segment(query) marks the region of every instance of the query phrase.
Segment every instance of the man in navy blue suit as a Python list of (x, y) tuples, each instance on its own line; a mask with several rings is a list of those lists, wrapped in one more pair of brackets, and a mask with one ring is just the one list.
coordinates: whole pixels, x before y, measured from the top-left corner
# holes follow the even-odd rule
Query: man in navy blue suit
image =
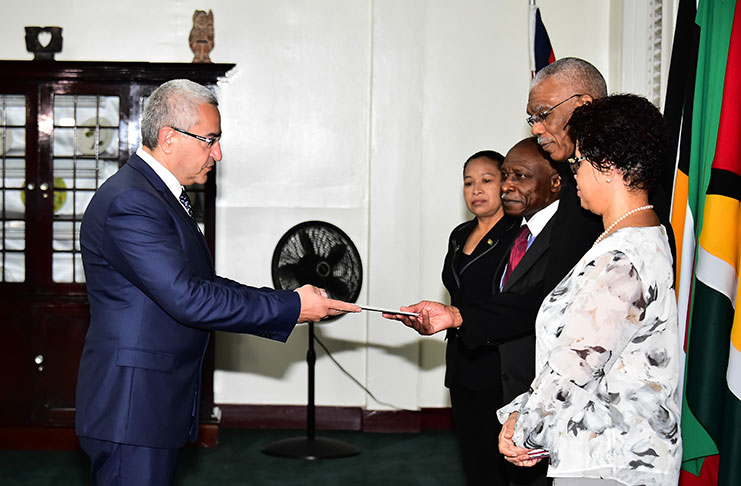
[(316, 321), (330, 315), (361, 310), (357, 306), (327, 298), (326, 291), (307, 285), (292, 292), (250, 287), (216, 275), (206, 242), (192, 216), (192, 209), (183, 186), (205, 182), (208, 172), (222, 156), (220, 116), (217, 100), (207, 88), (186, 80), (174, 80), (161, 85), (149, 98), (142, 117), (142, 145), (123, 167), (100, 187), (87, 208), (82, 223), (80, 241), (92, 318), (80, 363), (76, 402), (76, 431), (83, 449), (90, 457), (94, 485), (169, 485), (174, 480), (178, 450), (189, 440), (196, 440), (202, 363), (211, 330), (247, 333), (285, 342), (297, 322)]

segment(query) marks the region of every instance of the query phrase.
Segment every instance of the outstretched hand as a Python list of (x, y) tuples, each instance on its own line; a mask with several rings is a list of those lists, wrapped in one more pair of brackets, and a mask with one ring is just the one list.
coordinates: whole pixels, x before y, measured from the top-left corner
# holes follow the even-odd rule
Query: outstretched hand
[(309, 285), (305, 285), (295, 290), (299, 295), (301, 302), (301, 309), (298, 322), (316, 322), (327, 317), (339, 315), (351, 312), (358, 312), (362, 309), (354, 304), (328, 298), (326, 290)]
[(499, 435), (499, 450), (507, 461), (517, 466), (526, 467), (532, 467), (543, 459), (543, 457), (532, 458), (527, 454), (535, 450), (520, 447), (515, 445), (513, 441), (514, 431), (515, 424), (518, 416), (518, 412), (513, 412), (503, 425)]
[(401, 307), (400, 310), (419, 314), (419, 316), (409, 316), (398, 314), (393, 314), (383, 313), (384, 318), (402, 321), (405, 325), (414, 329), (421, 335), (431, 335), (443, 330), (450, 328), (459, 327), (462, 323), (462, 318), (458, 309), (452, 306), (448, 306), (438, 302), (426, 301), (422, 301), (409, 307)]

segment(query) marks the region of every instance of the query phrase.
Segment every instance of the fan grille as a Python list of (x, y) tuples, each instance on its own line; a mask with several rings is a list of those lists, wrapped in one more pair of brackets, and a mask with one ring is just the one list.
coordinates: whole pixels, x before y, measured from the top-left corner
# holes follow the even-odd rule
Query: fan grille
[(359, 295), (362, 282), (362, 266), (359, 254), (354, 244), (344, 232), (332, 224), (320, 221), (308, 221), (295, 226), (285, 233), (277, 245), (273, 255), (272, 268), (273, 283), (276, 289), (292, 290), (306, 284), (310, 284), (325, 289), (331, 298), (355, 303)]

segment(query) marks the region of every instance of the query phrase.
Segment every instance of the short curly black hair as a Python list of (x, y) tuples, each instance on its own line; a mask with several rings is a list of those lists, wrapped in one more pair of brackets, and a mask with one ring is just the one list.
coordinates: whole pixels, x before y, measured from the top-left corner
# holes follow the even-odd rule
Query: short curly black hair
[(628, 188), (651, 191), (658, 182), (666, 159), (668, 138), (664, 118), (658, 109), (644, 97), (631, 94), (617, 94), (595, 100), (591, 103), (576, 108), (568, 122), (581, 155), (587, 159), (597, 170), (606, 170), (613, 167), (621, 173)]

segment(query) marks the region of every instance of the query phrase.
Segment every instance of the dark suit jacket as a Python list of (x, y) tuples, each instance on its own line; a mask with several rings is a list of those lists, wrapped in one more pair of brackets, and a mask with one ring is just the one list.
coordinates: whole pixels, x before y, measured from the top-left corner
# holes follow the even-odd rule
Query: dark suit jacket
[[(451, 304), (457, 307), (489, 297), (493, 292), (498, 291), (499, 282), (496, 278), (496, 271), (504, 257), (508, 255), (510, 246), (520, 227), (520, 217), (504, 216), (483, 238), (468, 258), (466, 264), (461, 264), (463, 246), (477, 223), (477, 218), (463, 223), (453, 230), (449, 238), (449, 249), (445, 258), (442, 274), (442, 280), (451, 297)], [(448, 329), (447, 334), (446, 365), (445, 383), (447, 387), (460, 387), (470, 390), (482, 390), (501, 389), (500, 363), (498, 348), (494, 346), (481, 346), (471, 349), (465, 346), (458, 337), (459, 329)]]
[[(467, 347), (473, 349), (484, 346), (497, 346), (500, 356), (503, 397), (505, 403), (527, 390), (535, 375), (535, 357), (534, 325), (538, 310), (544, 298), (567, 273), (588, 249), (602, 230), (601, 220), (580, 207), (574, 186), (563, 186), (558, 210), (533, 242), (501, 291), (497, 288), (490, 296), (477, 302), (464, 304), (459, 307), (463, 318), (463, 323), (459, 337)], [(496, 272), (497, 283), (501, 277), (506, 261), (505, 257)]]
[(87, 334), (79, 369), (76, 403), (76, 431), (79, 436), (148, 447), (177, 448), (196, 437), (202, 363), (211, 330), (245, 332), (283, 341), (290, 335), (300, 313), (300, 297), (294, 292), (255, 289), (215, 275), (211, 255), (197, 226), (163, 182), (141, 158), (134, 156), (120, 170), (100, 187), (92, 199), (83, 217), (80, 241), (91, 313), (91, 323)]

